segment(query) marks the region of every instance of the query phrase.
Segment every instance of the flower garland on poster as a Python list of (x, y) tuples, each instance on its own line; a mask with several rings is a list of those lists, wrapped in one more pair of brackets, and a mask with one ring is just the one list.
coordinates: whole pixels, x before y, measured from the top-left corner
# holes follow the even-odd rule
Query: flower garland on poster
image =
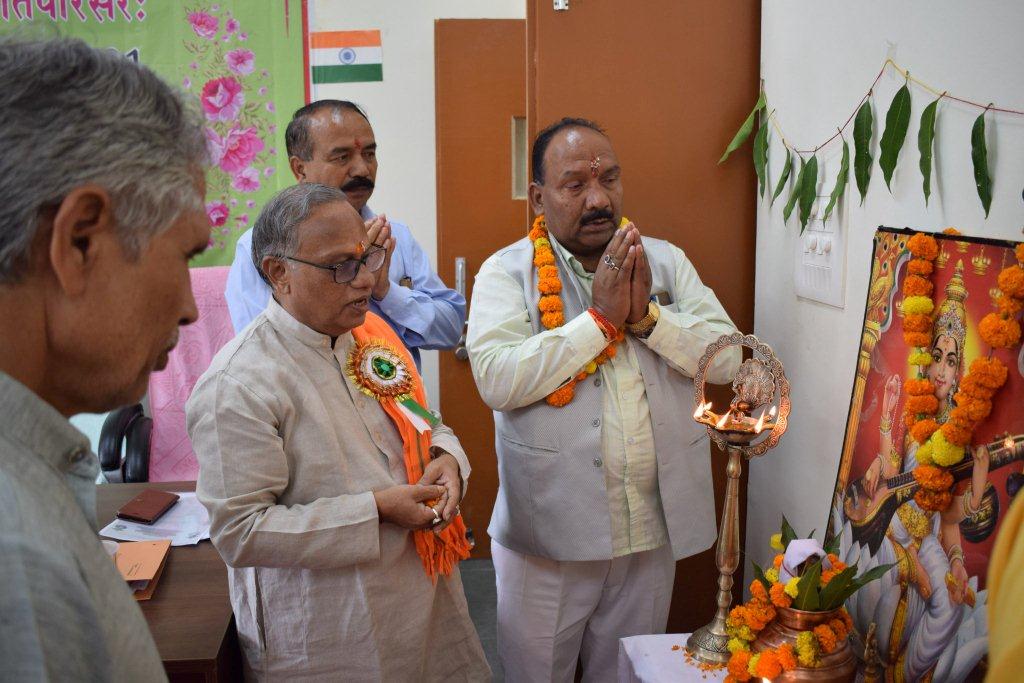
[[(538, 304), (541, 315), (541, 322), (545, 329), (554, 329), (564, 324), (564, 311), (561, 296), (562, 284), (546, 226), (545, 218), (543, 214), (536, 217), (528, 236), (534, 247), (534, 264), (538, 271), (538, 290), (541, 295)], [(625, 336), (620, 329), (616, 336), (607, 347), (585, 366), (581, 372), (546, 397), (546, 402), (555, 407), (562, 407), (571, 402), (574, 396), (576, 384), (596, 372), (598, 368), (616, 355), (617, 345)], [(622, 218), (623, 226), (629, 220)]]
[[(906, 424), (912, 437), (919, 445), (914, 476), (920, 487), (915, 496), (918, 506), (927, 511), (944, 511), (952, 504), (954, 478), (949, 468), (961, 462), (978, 426), (991, 413), (993, 396), (1006, 383), (1008, 370), (1001, 360), (992, 355), (975, 359), (953, 398), (955, 405), (945, 423), (940, 425), (935, 418), (939, 405), (934, 386), (926, 377), (926, 368), (933, 360), (928, 348), (933, 342), (930, 332), (934, 319), (933, 284), (930, 279), (939, 250), (936, 238), (917, 232), (906, 245), (912, 256), (903, 288), (904, 340), (911, 349), (908, 362), (918, 368), (918, 377), (907, 382), (906, 388), (908, 395), (904, 408)], [(986, 315), (979, 325), (980, 337), (993, 349), (1015, 347), (1021, 340), (1021, 327), (1017, 318), (1024, 306), (1024, 245), (1017, 245), (1015, 253), (1018, 263), (1005, 268), (998, 277), (1000, 295), (997, 301), (998, 311)], [(948, 229), (945, 234), (960, 234), (953, 229)]]
[(224, 248), (232, 231), (227, 221), (232, 217), (235, 230), (243, 229), (250, 221), (249, 211), (256, 209), (256, 200), (245, 197), (258, 191), (265, 180), (274, 174), (277, 150), (264, 141), (273, 139), (277, 129), (274, 123), (275, 104), (269, 95), (273, 82), (269, 70), (257, 68), (257, 55), (245, 46), (248, 36), (239, 21), (216, 4), (184, 9), (185, 18), (196, 38), (183, 44), (194, 60), (188, 65), (191, 74), (183, 79), (182, 86), (199, 97), (202, 112), (207, 122), (206, 132), (211, 168), (206, 177), (208, 202), (206, 209), (213, 230), (210, 247)]

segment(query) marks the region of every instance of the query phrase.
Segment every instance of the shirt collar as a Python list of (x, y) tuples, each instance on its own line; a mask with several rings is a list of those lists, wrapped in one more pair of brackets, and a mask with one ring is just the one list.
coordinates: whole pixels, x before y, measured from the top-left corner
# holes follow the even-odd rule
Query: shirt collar
[(587, 271), (579, 260), (560, 244), (549, 232), (548, 238), (555, 250), (578, 277), (593, 280), (594, 274)]
[[(266, 311), (266, 315), (271, 324), (278, 332), (295, 339), (306, 345), (317, 349), (321, 349), (328, 353), (333, 353), (331, 337), (318, 332), (297, 320), (271, 296)], [(349, 331), (343, 337), (351, 336)]]
[(52, 406), (15, 379), (0, 371), (0, 415), (4, 415), (0, 427), (0, 434), (19, 443), (36, 454), (45, 462), (61, 472), (87, 465), (94, 467), (95, 458), (86, 458), (91, 453), (89, 440)]

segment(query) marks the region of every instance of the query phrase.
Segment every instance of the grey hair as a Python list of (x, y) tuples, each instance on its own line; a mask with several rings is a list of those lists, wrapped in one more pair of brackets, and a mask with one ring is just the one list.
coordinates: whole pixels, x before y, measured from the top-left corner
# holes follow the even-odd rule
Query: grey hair
[(282, 190), (264, 205), (254, 225), (252, 235), (252, 259), (258, 273), (268, 285), (272, 284), (262, 266), (263, 259), (268, 256), (285, 258), (293, 255), (298, 247), (298, 226), (305, 222), (319, 206), (336, 202), (347, 203), (346, 195), (339, 189), (315, 183), (301, 183)]
[(0, 197), (0, 284), (15, 283), (24, 278), (30, 262), (30, 252), (45, 212), (54, 210), (74, 188), (94, 182), (111, 195), (113, 219), (127, 256), (136, 259), (152, 237), (167, 229), (184, 211), (204, 209), (197, 183), (209, 157), (200, 113), (186, 105), (181, 95), (148, 69), (114, 51), (90, 47), (78, 39), (28, 40), (0, 39)]

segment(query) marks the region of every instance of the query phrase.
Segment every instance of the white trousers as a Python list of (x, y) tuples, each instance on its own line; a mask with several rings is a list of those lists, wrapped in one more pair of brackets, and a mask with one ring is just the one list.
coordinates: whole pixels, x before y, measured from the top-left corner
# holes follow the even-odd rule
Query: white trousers
[(508, 683), (573, 682), (578, 658), (582, 657), (584, 683), (616, 681), (619, 638), (637, 635), (665, 633), (675, 574), (675, 562), (668, 544), (657, 549), (601, 561), (558, 561), (519, 553), (505, 548), (492, 539), (491, 548), (497, 583), (497, 632), (499, 653)]

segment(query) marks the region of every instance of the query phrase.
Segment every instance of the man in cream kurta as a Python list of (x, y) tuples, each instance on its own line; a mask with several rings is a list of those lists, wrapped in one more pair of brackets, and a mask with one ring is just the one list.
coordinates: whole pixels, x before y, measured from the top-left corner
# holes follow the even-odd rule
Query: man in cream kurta
[[(401, 439), (394, 424), (375, 399), (361, 393), (344, 371), (354, 341), (348, 329), (362, 322), (372, 281), (367, 250), (353, 280), (340, 285), (322, 264), (340, 264), (346, 255), (359, 257), (368, 247), (362, 222), (338, 190), (315, 185), (300, 185), (283, 191), (265, 208), (254, 228), (254, 259), (270, 277), (276, 295), (263, 312), (218, 354), (197, 385), (187, 407), (189, 430), (200, 464), (197, 494), (211, 512), (211, 538), (230, 568), (231, 595), (248, 672), (263, 680), (404, 681), (481, 680), (490, 676), (479, 641), (470, 620), (458, 570), (433, 582), (427, 576), (408, 527), (395, 522), (380, 496), (391, 492), (413, 496), (404, 503), (419, 519), (415, 528), (428, 528), (436, 513), (421, 502), (438, 496), (437, 486), (408, 486)], [(451, 454), (457, 464), (457, 488), (464, 488), (471, 468), (452, 430), (440, 424), (431, 433), (432, 452)], [(318, 317), (350, 320), (321, 332), (296, 318), (299, 314), (318, 327)], [(287, 237), (294, 230), (298, 244)]]
[[(712, 291), (704, 285), (681, 250), (666, 242), (644, 237), (621, 217), (621, 171), (609, 140), (592, 122), (570, 118), (541, 131), (534, 146), (531, 198), (536, 213), (545, 215), (549, 241), (559, 274), (565, 323), (545, 330), (539, 312), (535, 246), (527, 238), (501, 250), (484, 263), (475, 279), (467, 344), (478, 389), (495, 412), (500, 488), (489, 530), (497, 577), (499, 652), (509, 681), (572, 681), (578, 657), (582, 659), (584, 681), (615, 680), (619, 637), (665, 631), (676, 560), (708, 548), (715, 537), (708, 443), (702, 429), (689, 418), (693, 408), (693, 375), (706, 345), (736, 330)], [(609, 343), (607, 324), (628, 330), (614, 357), (576, 385), (573, 400), (563, 408), (547, 405), (545, 397), (582, 371)], [(707, 372), (710, 382), (729, 382), (740, 358), (734, 350), (720, 353)]]

